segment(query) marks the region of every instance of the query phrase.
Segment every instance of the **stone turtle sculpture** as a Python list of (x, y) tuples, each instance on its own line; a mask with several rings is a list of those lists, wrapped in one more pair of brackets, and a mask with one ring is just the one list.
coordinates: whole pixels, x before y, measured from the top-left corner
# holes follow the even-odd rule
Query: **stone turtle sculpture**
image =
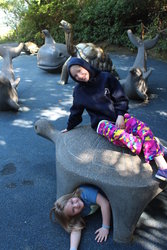
[[(101, 70), (110, 72), (114, 74), (117, 78), (119, 78), (118, 74), (115, 69), (113, 65), (112, 61), (109, 55), (109, 53), (104, 52), (102, 48), (101, 47), (97, 47), (95, 44), (91, 43), (80, 43), (76, 45), (73, 44), (73, 34), (72, 25), (63, 19), (60, 23), (60, 27), (64, 30), (65, 34), (65, 39), (68, 53), (72, 56), (82, 58), (88, 62), (93, 66)], [(61, 77), (60, 81), (57, 82), (60, 84), (66, 84), (68, 80), (68, 78), (67, 63), (69, 59), (67, 59), (67, 60), (64, 64), (62, 70)]]
[(24, 45), (25, 44), (21, 43), (16, 47), (12, 47), (4, 45), (0, 45), (0, 55), (3, 59), (1, 72), (0, 77), (0, 110), (2, 111), (6, 111), (11, 110), (18, 111), (19, 107), (18, 100), (17, 87), (20, 81), (20, 78), (15, 79), (12, 62), (12, 59), (20, 55)]
[(138, 51), (135, 61), (133, 65), (130, 69), (126, 78), (121, 80), (120, 81), (125, 91), (125, 92), (130, 99), (140, 99), (146, 101), (148, 98), (147, 92), (148, 88), (147, 81), (152, 71), (152, 69), (147, 69), (147, 50), (153, 48), (156, 44), (159, 38), (159, 34), (156, 35), (155, 38), (148, 40), (142, 40), (134, 36), (134, 35), (131, 30), (127, 31), (129, 39), (134, 46), (137, 47)]
[(118, 242), (128, 243), (131, 239), (138, 220), (143, 211), (149, 202), (165, 188), (165, 184), (160, 182), (154, 178), (153, 169), (149, 164), (145, 163), (143, 155), (138, 156), (131, 153), (128, 149), (115, 146), (99, 135), (88, 126), (84, 126), (78, 127), (66, 133), (62, 133), (56, 130), (50, 122), (44, 119), (42, 119), (35, 122), (35, 126), (34, 126), (36, 133), (50, 140), (56, 144), (56, 174), (57, 198), (74, 190), (74, 189), (82, 184), (91, 184), (97, 186), (102, 189), (107, 196), (111, 204), (113, 219), (113, 239)]
[(47, 29), (46, 29), (42, 31), (45, 36), (45, 44), (42, 46), (40, 48), (37, 54), (37, 66), (41, 69), (50, 72), (58, 71), (61, 70), (62, 67), (65, 62), (69, 56), (66, 45), (61, 43), (56, 43), (51, 35)]

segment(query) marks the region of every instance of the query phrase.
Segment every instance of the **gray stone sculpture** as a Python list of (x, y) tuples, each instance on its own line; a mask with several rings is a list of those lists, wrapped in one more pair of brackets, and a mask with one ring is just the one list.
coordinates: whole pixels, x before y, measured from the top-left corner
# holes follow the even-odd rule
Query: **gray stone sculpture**
[(156, 44), (159, 38), (159, 33), (154, 39), (150, 40), (144, 40), (144, 41), (134, 36), (131, 30), (128, 30), (128, 36), (133, 45), (138, 48), (138, 52), (135, 61), (128, 74), (126, 78), (127, 79), (120, 80), (121, 83), (125, 91), (125, 92), (130, 99), (139, 99), (144, 100), (144, 101), (148, 99), (147, 91), (148, 89), (147, 80), (151, 73), (152, 69), (147, 69), (147, 50), (153, 48)]
[(12, 59), (20, 55), (24, 45), (25, 44), (21, 43), (16, 47), (12, 47), (3, 45), (0, 46), (0, 56), (3, 57), (2, 68), (0, 76), (0, 110), (3, 111), (11, 110), (18, 111), (19, 107), (18, 100), (18, 95), (16, 89), (19, 83), (20, 79), (20, 78), (15, 79), (12, 62)]
[(51, 72), (57, 71), (61, 69), (63, 65), (69, 56), (66, 45), (61, 43), (56, 43), (50, 34), (48, 30), (47, 31), (46, 29), (42, 31), (45, 36), (45, 43), (39, 50), (37, 54), (37, 64), (40, 69), (45, 70)]
[[(115, 76), (119, 78), (119, 77), (113, 66), (112, 60), (111, 59), (108, 53), (105, 53), (102, 48), (96, 46), (92, 43), (80, 43), (76, 45), (73, 44), (73, 36), (72, 25), (63, 19), (60, 23), (60, 27), (64, 30), (65, 34), (65, 39), (68, 53), (72, 56), (82, 58), (87, 61), (93, 66), (100, 69), (100, 70), (112, 72)], [(68, 80), (67, 63), (69, 59), (68, 59), (63, 66), (60, 81), (57, 82), (60, 84), (66, 84)]]
[(105, 138), (99, 135), (88, 126), (77, 127), (69, 132), (65, 133), (58, 132), (51, 123), (44, 119), (36, 121), (35, 128), (36, 133), (50, 140), (56, 144), (56, 172), (57, 198), (72, 191), (81, 184), (88, 184), (96, 185), (104, 191), (110, 201), (113, 218), (113, 239), (118, 242), (128, 243), (131, 239), (138, 220), (143, 211), (149, 202), (165, 188), (165, 184), (160, 182), (153, 177), (154, 176), (152, 167), (144, 161), (143, 155), (138, 156), (131, 153), (128, 149), (124, 148), (116, 147)]

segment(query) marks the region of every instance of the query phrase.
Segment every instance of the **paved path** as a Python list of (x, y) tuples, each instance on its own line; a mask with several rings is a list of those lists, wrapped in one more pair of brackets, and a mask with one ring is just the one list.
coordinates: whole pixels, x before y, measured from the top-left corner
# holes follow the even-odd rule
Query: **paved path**
[[(14, 68), (16, 76), (20, 76), (21, 80), (18, 91), (21, 109), (18, 113), (8, 112), (0, 112), (0, 214), (1, 218), (0, 223), (0, 250), (65, 250), (69, 249), (69, 235), (58, 225), (52, 224), (49, 219), (49, 212), (56, 198), (56, 185), (54, 144), (36, 135), (33, 128), (34, 122), (39, 118), (44, 117), (50, 120), (55, 124), (56, 128), (60, 130), (65, 128), (72, 100), (72, 89), (75, 84), (71, 81), (65, 86), (57, 85), (56, 81), (60, 78), (60, 74), (51, 74), (38, 69), (35, 56), (21, 55), (13, 60)], [(134, 239), (132, 243), (127, 245), (114, 243), (112, 239), (112, 229), (107, 243), (97, 244), (94, 240), (94, 233), (101, 223), (100, 211), (91, 216), (84, 231), (80, 247), (81, 250), (112, 250), (167, 250), (167, 192), (164, 191), (146, 208), (140, 219), (134, 234)], [(150, 102), (146, 104), (131, 102), (130, 107), (130, 111), (140, 119), (147, 122), (157, 136), (164, 139), (167, 144), (167, 64), (161, 61), (149, 59), (148, 63), (154, 70), (149, 80)], [(112, 54), (113, 61), (121, 77), (125, 77), (127, 69), (133, 64), (134, 58), (133, 56), (118, 55)], [(85, 112), (83, 123), (86, 124), (90, 120)], [(0, 58), (0, 67), (3, 60)]]

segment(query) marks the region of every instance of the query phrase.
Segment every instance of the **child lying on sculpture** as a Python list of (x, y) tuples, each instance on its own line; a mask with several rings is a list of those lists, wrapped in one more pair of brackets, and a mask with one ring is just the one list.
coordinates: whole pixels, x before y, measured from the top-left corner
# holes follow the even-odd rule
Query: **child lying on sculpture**
[(72, 193), (65, 195), (61, 197), (54, 203), (54, 207), (51, 209), (50, 216), (51, 220), (53, 213), (57, 222), (58, 221), (65, 230), (70, 233), (70, 250), (77, 250), (80, 242), (81, 234), (81, 230), (85, 227), (85, 223), (83, 217), (87, 216), (93, 213), (100, 207), (102, 215), (102, 224), (101, 228), (97, 229), (95, 233), (96, 235), (95, 239), (98, 242), (106, 241), (109, 233), (110, 225), (110, 208), (109, 201), (101, 194), (97, 188), (90, 186), (83, 185), (78, 188)]
[(158, 168), (156, 175), (157, 178), (167, 182), (167, 163), (164, 158), (167, 153), (167, 149), (160, 144), (155, 137), (150, 129), (146, 124), (127, 113), (128, 107), (128, 100), (119, 81), (114, 76), (107, 72), (100, 71), (94, 68), (83, 59), (72, 57), (68, 63), (68, 70), (72, 79), (78, 83), (73, 92), (73, 104), (70, 110), (70, 115), (68, 121), (67, 129), (66, 129), (61, 132), (66, 132), (72, 129), (82, 121), (82, 115), (85, 108), (88, 113), (91, 121), (91, 127), (99, 134), (105, 137), (115, 145), (128, 147), (132, 152), (139, 155), (142, 149), (144, 154), (145, 160), (147, 162), (154, 160)]

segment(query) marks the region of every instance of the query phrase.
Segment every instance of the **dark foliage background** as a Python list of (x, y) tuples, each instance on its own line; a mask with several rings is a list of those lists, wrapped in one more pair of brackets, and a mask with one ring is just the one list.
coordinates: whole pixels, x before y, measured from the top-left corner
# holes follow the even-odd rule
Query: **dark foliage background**
[[(19, 1), (17, 0), (9, 0), (7, 1), (0, 1), (0, 7), (4, 9), (9, 15), (17, 11), (18, 22), (9, 38), (19, 41), (32, 41), (38, 44), (40, 47), (43, 43), (42, 29), (48, 29), (56, 42), (65, 42), (63, 30), (59, 28), (59, 22), (63, 19), (71, 23), (73, 27), (74, 35), (74, 43), (85, 42), (101, 43), (104, 42), (108, 44), (130, 47), (132, 46), (128, 39), (127, 32), (128, 29), (132, 29), (133, 33), (138, 36), (144, 38), (153, 38), (159, 31), (167, 29), (167, 0), (105, 0), (40, 0)], [(156, 48), (157, 51), (167, 53), (167, 31), (164, 31)], [(8, 9), (10, 4), (13, 8)], [(18, 5), (23, 7), (18, 8)]]

